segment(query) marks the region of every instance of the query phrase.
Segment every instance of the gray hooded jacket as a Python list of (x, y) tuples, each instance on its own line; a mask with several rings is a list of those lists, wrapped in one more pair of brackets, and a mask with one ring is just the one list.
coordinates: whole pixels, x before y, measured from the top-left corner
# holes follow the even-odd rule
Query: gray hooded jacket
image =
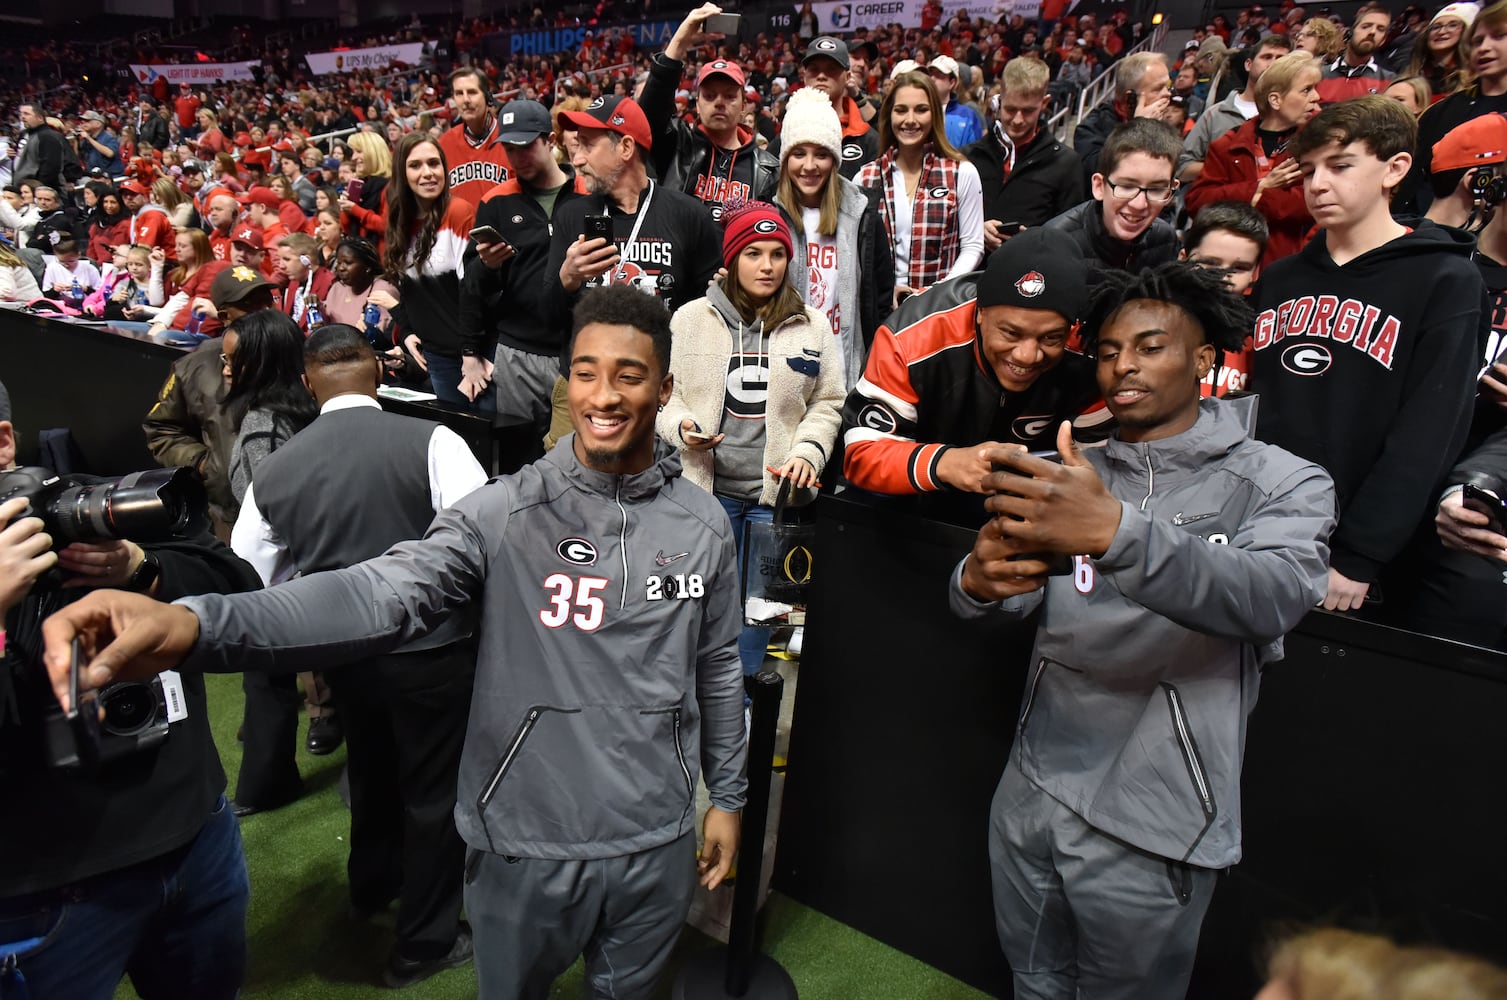
[(694, 825), (698, 755), (714, 805), (731, 812), (742, 809), (746, 792), (742, 673), (735, 645), (742, 623), (734, 542), (726, 515), (713, 496), (680, 478), (679, 457), (661, 442), (652, 467), (631, 477), (602, 474), (579, 463), (568, 435), (543, 459), (511, 476), (495, 479), (436, 516), (424, 539), (400, 543), (384, 555), (344, 570), (311, 575), (239, 600), (208, 595), (182, 601), (200, 618), (200, 638), (186, 665), (187, 669), (295, 671), (344, 663), (386, 652), (430, 631), (461, 605), (480, 601), (480, 646), (471, 712), (459, 776), (456, 824), (467, 845), (501, 855), (568, 860), (621, 856), (669, 843)]
[(978, 604), (960, 590), (961, 564), (952, 581), (953, 611), (969, 619), (1001, 611), (1018, 618), (1043, 607), (1014, 749), (1019, 768), (1032, 782), (1102, 832), (1156, 855), (1208, 868), (1227, 868), (1241, 858), (1239, 782), (1247, 718), (1256, 701), (1261, 664), (1281, 657), (1281, 640), (1326, 593), (1329, 537), (1335, 522), (1335, 496), (1327, 473), (1279, 448), (1249, 439), (1232, 406), (1206, 398), (1194, 428), (1168, 439), (1133, 444), (1114, 439), (1085, 453), (1123, 510), (1111, 547), (1100, 558), (1076, 557), (1074, 575), (1051, 577), (1044, 590), (995, 604)]

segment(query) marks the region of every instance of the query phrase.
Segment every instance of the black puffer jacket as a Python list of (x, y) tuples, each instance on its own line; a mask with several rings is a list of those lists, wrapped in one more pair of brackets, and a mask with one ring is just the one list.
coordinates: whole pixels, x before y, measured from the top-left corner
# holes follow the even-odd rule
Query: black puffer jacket
[(1134, 272), (1176, 259), (1179, 247), (1175, 228), (1162, 218), (1156, 218), (1138, 240), (1128, 244), (1112, 237), (1104, 226), (1100, 201), (1089, 199), (1049, 221), (1046, 227), (1064, 231), (1074, 239), (1089, 266), (1091, 283), (1094, 270), (1117, 269)]

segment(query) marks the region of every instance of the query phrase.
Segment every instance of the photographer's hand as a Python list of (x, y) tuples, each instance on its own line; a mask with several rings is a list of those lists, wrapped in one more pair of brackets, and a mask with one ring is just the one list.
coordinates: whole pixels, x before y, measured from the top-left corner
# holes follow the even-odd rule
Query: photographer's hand
[(1120, 501), (1111, 495), (1091, 465), (1082, 457), (1071, 437), (1071, 424), (1065, 420), (1060, 427), (1057, 442), (1063, 461), (1062, 465), (1028, 455), (1023, 446), (1009, 445), (996, 448), (988, 456), (991, 463), (998, 463), (1016, 471), (994, 471), (983, 477), (983, 489), (995, 493), (986, 500), (985, 508), (999, 517), (1001, 533), (1028, 544), (1032, 551), (1100, 556), (1109, 548), (1119, 527), (1122, 510)]
[(95, 589), (121, 587), (130, 579), (145, 557), (144, 551), (134, 543), (123, 539), (96, 543), (72, 543), (59, 552), (59, 566), (67, 575), (62, 586)]
[(40, 518), (30, 517), (15, 520), (27, 508), (28, 502), (25, 498), (14, 498), (0, 505), (0, 523), (8, 524), (0, 534), (0, 615), (7, 611), (24, 597), (37, 579), (59, 561), (57, 554), (51, 551), (52, 539), (43, 529), (44, 525)]
[(177, 666), (188, 654), (199, 637), (199, 619), (184, 606), (159, 602), (143, 595), (105, 589), (90, 594), (53, 614), (43, 622), (44, 660), (60, 704), (67, 710), (72, 640), (79, 637), (87, 666), (80, 675), (83, 688), (98, 688), (117, 680), (140, 680)]

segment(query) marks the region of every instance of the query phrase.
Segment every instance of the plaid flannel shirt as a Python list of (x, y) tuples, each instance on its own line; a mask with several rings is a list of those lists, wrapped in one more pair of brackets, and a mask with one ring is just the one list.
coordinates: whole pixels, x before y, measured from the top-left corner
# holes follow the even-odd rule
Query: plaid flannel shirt
[[(903, 283), (915, 289), (923, 289), (937, 283), (949, 272), (960, 253), (960, 229), (957, 181), (959, 162), (938, 155), (929, 147), (923, 159), (920, 179), (913, 199), (908, 278)], [(904, 182), (896, 166), (896, 151), (893, 146), (878, 159), (862, 167), (855, 181), (862, 187), (879, 189), (884, 193), (881, 209), (885, 229), (892, 243), (896, 241), (893, 198), (904, 190)]]

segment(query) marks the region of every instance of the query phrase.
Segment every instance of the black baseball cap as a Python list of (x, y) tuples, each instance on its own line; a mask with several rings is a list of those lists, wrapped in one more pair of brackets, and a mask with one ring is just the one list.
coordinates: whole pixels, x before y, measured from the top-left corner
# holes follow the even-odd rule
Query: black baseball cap
[(838, 63), (844, 70), (850, 67), (850, 58), (847, 44), (840, 39), (830, 36), (821, 36), (816, 38), (810, 43), (802, 60), (802, 66), (816, 58), (829, 58)]
[(518, 99), (504, 104), (499, 112), (499, 142), (511, 145), (526, 145), (541, 136), (548, 135), (553, 131), (553, 122), (547, 109), (540, 103), (532, 100)]

